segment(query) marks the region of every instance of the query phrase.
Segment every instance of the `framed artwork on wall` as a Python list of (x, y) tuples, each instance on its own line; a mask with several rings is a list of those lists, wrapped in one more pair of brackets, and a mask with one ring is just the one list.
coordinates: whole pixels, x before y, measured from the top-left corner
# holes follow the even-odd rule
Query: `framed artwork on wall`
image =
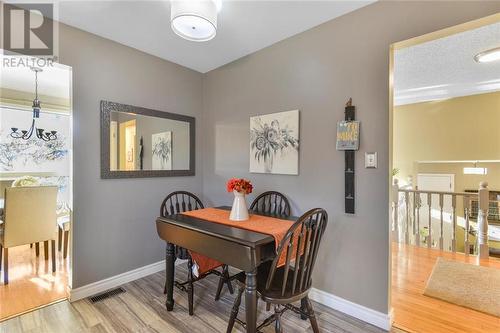
[(152, 134), (152, 170), (172, 170), (172, 131), (168, 131), (159, 133)]
[(255, 173), (298, 175), (299, 171), (299, 110), (289, 111), (250, 117), (250, 172)]

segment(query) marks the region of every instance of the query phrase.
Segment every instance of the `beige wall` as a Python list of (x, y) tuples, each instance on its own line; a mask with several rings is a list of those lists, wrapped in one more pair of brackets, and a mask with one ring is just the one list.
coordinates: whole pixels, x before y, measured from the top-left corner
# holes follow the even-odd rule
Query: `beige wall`
[[(399, 179), (406, 180), (407, 176), (417, 173), (414, 162), (422, 161), (479, 160), (500, 160), (500, 133), (498, 129), (500, 125), (500, 92), (490, 93), (454, 98), (446, 100), (418, 103), (394, 107), (393, 140), (394, 146), (394, 167), (400, 169)], [(426, 171), (439, 170), (444, 170), (445, 165), (425, 166)], [(473, 176), (460, 180), (458, 189), (469, 182)], [(496, 185), (500, 183), (500, 178), (490, 180)], [(487, 178), (498, 177), (498, 173), (494, 172)], [(493, 171), (494, 166), (488, 165)], [(477, 187), (476, 183), (473, 188)], [(474, 166), (470, 164), (466, 166)]]
[(463, 167), (472, 167), (473, 165), (469, 163), (419, 163), (416, 167), (416, 173), (438, 173), (455, 174), (455, 191), (462, 192), (465, 190), (478, 190), (480, 181), (487, 181), (491, 190), (500, 191), (500, 163), (478, 163), (477, 167), (485, 167), (489, 170), (487, 175), (463, 175)]
[[(318, 259), (313, 283), (315, 287), (378, 311), (388, 313), (389, 251), (389, 215), (388, 211), (389, 157), (389, 46), (393, 43), (492, 14), (500, 11), (500, 2), (426, 1), (419, 2), (399, 1), (380, 1), (292, 37), (206, 74), (204, 78), (203, 147), (203, 185), (204, 199), (211, 205), (229, 204), (231, 198), (225, 191), (224, 184), (228, 178), (238, 176), (248, 177), (254, 182), (255, 192), (250, 198), (266, 190), (278, 190), (286, 194), (292, 202), (293, 214), (301, 214), (310, 208), (319, 206), (327, 209), (330, 218)], [(295, 109), (300, 109), (300, 176), (249, 174), (249, 116)], [(344, 215), (344, 154), (335, 150), (335, 123), (344, 118), (344, 106), (349, 97), (353, 98), (358, 118), (361, 122), (360, 151), (356, 153), (356, 215)], [(363, 169), (365, 151), (378, 151), (378, 169)]]

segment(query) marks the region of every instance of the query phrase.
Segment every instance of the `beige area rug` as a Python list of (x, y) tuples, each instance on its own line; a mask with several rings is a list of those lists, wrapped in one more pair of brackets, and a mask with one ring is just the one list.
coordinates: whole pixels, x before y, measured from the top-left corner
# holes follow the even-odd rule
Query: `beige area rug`
[(479, 266), (438, 258), (427, 284), (424, 295), (440, 299), (452, 303), (486, 313), (500, 317), (500, 269)]

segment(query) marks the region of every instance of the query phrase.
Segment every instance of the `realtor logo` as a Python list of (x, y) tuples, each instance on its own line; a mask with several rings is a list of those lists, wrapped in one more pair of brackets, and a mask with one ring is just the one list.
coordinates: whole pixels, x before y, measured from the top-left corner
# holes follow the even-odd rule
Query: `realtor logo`
[(37, 56), (50, 56), (54, 55), (54, 24), (52, 19), (54, 12), (53, 4), (49, 3), (19, 3), (15, 4), (3, 4), (3, 20), (2, 24), (3, 30), (3, 49), (9, 51), (24, 55)]

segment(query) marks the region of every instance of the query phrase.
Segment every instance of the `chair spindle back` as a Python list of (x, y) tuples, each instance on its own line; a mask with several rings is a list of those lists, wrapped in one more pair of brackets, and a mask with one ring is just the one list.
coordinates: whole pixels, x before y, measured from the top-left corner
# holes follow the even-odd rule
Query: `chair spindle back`
[(290, 228), (287, 233), (278, 246), (276, 258), (272, 262), (265, 289), (269, 289), (273, 284), (275, 277), (282, 276), (276, 274), (278, 263), (284, 252), (286, 260), (283, 268), (283, 272), (281, 284), (281, 295), (283, 296), (287, 293), (291, 293), (292, 295), (299, 294), (307, 290), (311, 287), (311, 277), (321, 240), (327, 225), (328, 218), (327, 213), (324, 209), (316, 208), (307, 212), (298, 219)]
[(275, 215), (279, 215), (289, 217), (291, 213), (290, 204), (288, 200), (282, 193), (275, 191), (268, 191), (259, 195), (251, 204), (250, 209), (260, 213)]
[(185, 191), (176, 191), (169, 194), (162, 202), (160, 216), (164, 217), (168, 215), (172, 215), (182, 213), (188, 211), (200, 209), (204, 208), (203, 204), (199, 198), (195, 195), (189, 192)]

